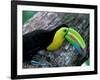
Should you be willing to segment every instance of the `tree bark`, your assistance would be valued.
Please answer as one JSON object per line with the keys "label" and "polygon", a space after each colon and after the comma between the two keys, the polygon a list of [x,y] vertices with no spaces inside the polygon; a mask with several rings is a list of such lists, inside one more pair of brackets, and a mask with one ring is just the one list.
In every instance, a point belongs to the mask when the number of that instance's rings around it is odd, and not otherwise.
{"label": "tree bark", "polygon": [[85,40],[87,47],[85,51],[81,52],[82,56],[80,56],[80,57],[76,55],[76,51],[73,46],[68,43],[69,42],[64,41],[64,43],[60,49],[54,52],[41,51],[40,53],[44,54],[46,55],[41,56],[37,54],[36,56],[33,56],[33,60],[38,60],[43,63],[45,63],[45,66],[35,65],[29,65],[26,63],[25,62],[23,66],[24,68],[35,67],[54,67],[61,66],[59,67],[64,66],[77,66],[82,64],[89,56],[89,14],[85,14],[71,13],[64,13],[48,12],[37,12],[36,14],[23,25],[23,35],[30,32],[35,30],[38,29],[44,29],[46,30],[53,29],[62,24],[66,24],[71,27],[73,28],[80,33],[84,40]]}

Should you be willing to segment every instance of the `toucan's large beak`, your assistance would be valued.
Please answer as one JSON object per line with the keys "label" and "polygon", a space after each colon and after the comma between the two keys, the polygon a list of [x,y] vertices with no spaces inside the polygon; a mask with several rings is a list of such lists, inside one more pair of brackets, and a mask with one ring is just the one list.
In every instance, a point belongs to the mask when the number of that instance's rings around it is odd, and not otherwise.
{"label": "toucan's large beak", "polygon": [[65,36],[65,39],[70,42],[70,45],[71,43],[78,52],[79,55],[81,51],[81,49],[85,49],[86,47],[85,41],[83,39],[79,33],[75,30],[71,28],[68,28],[68,32]]}

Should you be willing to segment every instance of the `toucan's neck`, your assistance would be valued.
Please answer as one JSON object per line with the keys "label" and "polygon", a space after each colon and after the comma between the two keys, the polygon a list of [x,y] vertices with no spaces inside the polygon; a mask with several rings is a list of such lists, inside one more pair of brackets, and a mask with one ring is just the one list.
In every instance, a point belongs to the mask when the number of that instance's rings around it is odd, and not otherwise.
{"label": "toucan's neck", "polygon": [[[60,48],[64,40],[64,38],[61,33],[60,31],[56,31],[56,32],[51,43],[47,48],[48,51],[52,51],[56,50]],[[59,39],[58,40],[58,38],[59,38]]]}

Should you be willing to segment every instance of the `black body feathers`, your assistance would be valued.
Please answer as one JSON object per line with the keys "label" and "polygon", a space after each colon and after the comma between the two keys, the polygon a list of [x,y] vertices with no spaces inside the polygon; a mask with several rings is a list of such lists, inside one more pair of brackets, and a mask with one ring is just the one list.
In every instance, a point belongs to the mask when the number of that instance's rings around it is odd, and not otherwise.
{"label": "black body feathers", "polygon": [[33,55],[37,54],[38,51],[44,49],[46,49],[52,41],[56,31],[62,27],[67,27],[67,25],[62,25],[60,26],[59,26],[56,28],[50,31],[48,30],[36,30],[24,35],[23,36],[23,61],[27,61],[31,60]]}

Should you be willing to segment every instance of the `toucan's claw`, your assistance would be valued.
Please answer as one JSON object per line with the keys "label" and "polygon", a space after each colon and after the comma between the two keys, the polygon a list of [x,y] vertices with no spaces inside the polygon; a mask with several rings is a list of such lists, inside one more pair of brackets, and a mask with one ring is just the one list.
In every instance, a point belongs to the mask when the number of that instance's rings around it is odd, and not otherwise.
{"label": "toucan's claw", "polygon": [[32,60],[31,63],[33,66],[44,66],[42,67],[48,66],[46,65],[48,64],[44,63],[38,61]]}

